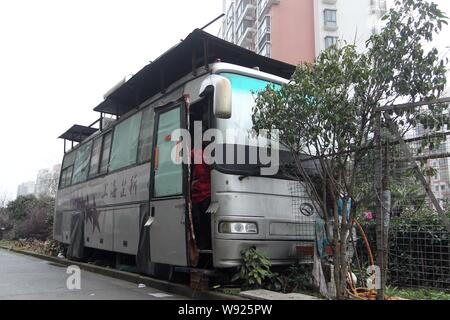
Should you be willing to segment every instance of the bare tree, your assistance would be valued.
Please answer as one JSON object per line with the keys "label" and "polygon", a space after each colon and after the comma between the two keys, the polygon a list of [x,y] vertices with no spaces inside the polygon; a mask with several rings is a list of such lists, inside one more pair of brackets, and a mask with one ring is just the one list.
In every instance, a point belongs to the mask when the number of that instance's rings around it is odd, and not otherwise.
{"label": "bare tree", "polygon": [[6,208],[7,205],[9,201],[9,195],[5,190],[1,190],[3,191],[0,191],[0,209]]}

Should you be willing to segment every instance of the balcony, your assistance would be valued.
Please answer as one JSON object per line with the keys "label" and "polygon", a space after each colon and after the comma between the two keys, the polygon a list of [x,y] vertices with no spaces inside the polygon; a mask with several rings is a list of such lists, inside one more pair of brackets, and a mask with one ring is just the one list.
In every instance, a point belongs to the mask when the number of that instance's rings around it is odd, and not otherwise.
{"label": "balcony", "polygon": [[280,0],[258,0],[257,12],[258,20],[268,14],[269,11],[272,6],[280,3]]}
{"label": "balcony", "polygon": [[236,14],[237,18],[237,24],[239,25],[244,19],[247,20],[256,20],[256,2],[253,0],[241,0],[238,5]]}
{"label": "balcony", "polygon": [[251,21],[245,20],[244,19],[240,25],[239,25],[237,33],[237,43],[239,46],[248,47],[254,47],[255,43],[255,38],[256,32],[255,23]]}

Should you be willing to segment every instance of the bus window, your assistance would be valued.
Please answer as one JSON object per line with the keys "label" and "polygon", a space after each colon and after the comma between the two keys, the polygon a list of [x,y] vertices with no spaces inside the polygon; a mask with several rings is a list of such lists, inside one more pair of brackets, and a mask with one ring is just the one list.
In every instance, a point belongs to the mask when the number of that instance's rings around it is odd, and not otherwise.
{"label": "bus window", "polygon": [[106,173],[108,169],[108,166],[110,153],[112,138],[112,131],[110,131],[103,136],[103,141],[101,157],[100,169],[100,173]]}
{"label": "bus window", "polygon": [[99,169],[100,155],[101,149],[102,137],[98,137],[100,138],[95,139],[93,144],[91,160],[90,165],[89,173],[89,177],[92,177],[98,174]]}
{"label": "bus window", "polygon": [[154,197],[165,197],[174,195],[178,195],[182,193],[182,165],[174,163],[171,158],[172,150],[176,143],[176,142],[169,140],[173,131],[180,128],[180,107],[176,108],[160,114],[157,135],[157,142],[155,154],[154,193]]}
{"label": "bus window", "polygon": [[61,188],[64,188],[70,186],[71,184],[73,169],[73,165],[63,170],[62,177],[62,183]]}
{"label": "bus window", "polygon": [[138,150],[138,163],[149,161],[151,157],[152,145],[153,134],[154,124],[154,110],[149,107],[143,111],[142,115],[142,119],[140,131]]}
{"label": "bus window", "polygon": [[90,141],[90,142],[86,144],[79,147],[76,155],[73,175],[72,182],[73,184],[86,181],[88,173],[89,166],[89,162],[91,151],[92,145],[92,141]]}
{"label": "bus window", "polygon": [[75,160],[76,152],[70,152],[66,154],[65,154],[62,166],[62,170],[61,171],[59,188],[61,189],[70,186],[72,177],[73,167]]}
{"label": "bus window", "polygon": [[109,170],[112,171],[131,165],[136,163],[137,157],[137,152],[142,112],[139,112],[119,124],[115,127],[111,153],[109,166]]}
{"label": "bus window", "polygon": [[69,168],[68,167],[73,165],[75,161],[76,152],[72,151],[65,154],[62,166],[63,169]]}

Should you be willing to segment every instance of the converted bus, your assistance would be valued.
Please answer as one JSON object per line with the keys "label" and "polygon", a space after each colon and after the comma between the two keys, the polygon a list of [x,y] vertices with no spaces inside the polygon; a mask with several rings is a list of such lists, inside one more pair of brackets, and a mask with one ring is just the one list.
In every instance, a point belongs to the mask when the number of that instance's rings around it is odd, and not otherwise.
{"label": "converted bus", "polygon": [[[119,84],[105,95],[105,99],[94,110],[100,113],[100,119],[90,126],[75,125],[59,137],[64,139],[64,155],[56,201],[54,225],[54,239],[67,246],[68,257],[82,259],[93,250],[107,251],[135,259],[139,272],[158,276],[158,270],[199,268],[206,267],[217,270],[240,266],[242,250],[253,246],[265,253],[275,266],[296,262],[299,247],[313,247],[313,224],[317,214],[303,184],[277,173],[269,176],[260,174],[261,164],[239,164],[219,163],[211,165],[211,204],[205,214],[210,215],[211,238],[212,247],[207,250],[198,250],[193,224],[190,191],[192,166],[172,161],[171,154],[178,142],[170,138],[175,129],[193,130],[193,119],[202,120],[208,127],[221,130],[236,129],[241,133],[252,129],[252,108],[255,103],[255,92],[269,85],[278,86],[293,74],[294,66],[265,57],[224,41],[200,30],[195,30],[184,40],[126,81]],[[248,154],[254,148],[262,148],[250,144],[243,147]],[[225,151],[235,142],[224,140],[223,145]],[[294,201],[308,210],[293,210]],[[288,153],[280,147],[280,160]],[[72,147],[66,152],[66,141],[72,142]],[[199,265],[199,261],[205,261],[205,257],[209,264]]]}

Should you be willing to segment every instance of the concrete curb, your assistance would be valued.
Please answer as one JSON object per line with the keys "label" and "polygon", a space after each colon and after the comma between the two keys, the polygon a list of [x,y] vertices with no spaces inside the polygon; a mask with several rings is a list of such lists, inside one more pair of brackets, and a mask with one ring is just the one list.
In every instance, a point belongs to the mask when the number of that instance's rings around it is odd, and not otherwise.
{"label": "concrete curb", "polygon": [[310,301],[317,300],[325,300],[314,296],[298,293],[292,293],[286,294],[267,290],[261,289],[254,290],[244,291],[240,293],[241,296],[252,300],[271,300],[269,301],[276,300],[297,300],[295,301],[301,300],[305,301],[306,300]]}
{"label": "concrete curb", "polygon": [[192,289],[191,287],[182,284],[172,283],[167,281],[156,279],[138,274],[102,267],[94,265],[45,255],[29,251],[16,249],[9,247],[0,245],[0,249],[2,249],[48,261],[57,264],[63,265],[65,266],[76,265],[80,267],[80,269],[90,272],[99,274],[113,278],[122,280],[138,284],[144,284],[147,286],[163,291],[191,298],[206,300],[249,300],[242,297],[229,295],[211,291],[204,291]]}

